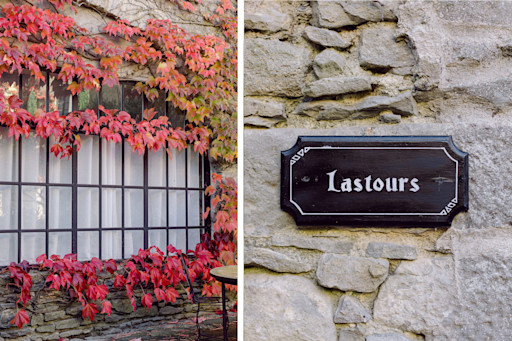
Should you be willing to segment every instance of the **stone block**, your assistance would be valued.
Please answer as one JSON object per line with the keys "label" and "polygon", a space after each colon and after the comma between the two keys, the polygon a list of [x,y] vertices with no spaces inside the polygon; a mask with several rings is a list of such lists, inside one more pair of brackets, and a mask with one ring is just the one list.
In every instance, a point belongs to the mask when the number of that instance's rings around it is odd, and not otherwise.
{"label": "stone block", "polygon": [[381,258],[396,259],[415,260],[417,257],[417,252],[416,247],[412,246],[391,243],[369,242],[366,252],[366,256],[369,257]]}
{"label": "stone block", "polygon": [[395,37],[396,31],[395,29],[384,27],[377,28],[368,28],[363,30],[360,37],[359,59],[361,67],[374,71],[381,72],[385,72],[392,68],[406,67],[414,65],[414,58],[410,49],[404,41],[398,42]]}
{"label": "stone block", "polygon": [[30,320],[31,324],[29,325],[34,326],[38,326],[43,324],[44,322],[44,315],[42,314],[33,314]]}
{"label": "stone block", "polygon": [[360,332],[356,330],[340,330],[339,335],[338,341],[365,341],[365,339],[364,335]]}
{"label": "stone block", "polygon": [[123,313],[128,314],[134,312],[133,308],[129,299],[117,299],[111,301],[112,305],[112,310]]}
{"label": "stone block", "polygon": [[245,76],[244,83],[245,95],[270,95],[275,96],[298,97],[302,96],[301,89],[304,83],[307,70],[311,62],[311,54],[306,48],[286,42],[256,38],[256,39],[245,39],[245,61],[244,59]]}
{"label": "stone block", "polygon": [[55,327],[57,330],[64,329],[68,329],[75,328],[80,326],[80,320],[79,320],[76,318],[71,318],[67,319],[58,321],[55,323]]}
{"label": "stone block", "polygon": [[318,97],[332,95],[341,95],[372,90],[371,82],[369,77],[347,77],[340,76],[334,77],[324,78],[306,85],[303,92],[306,96],[315,98]]}
{"label": "stone block", "polygon": [[61,337],[66,338],[71,336],[75,336],[79,335],[88,334],[91,332],[92,332],[93,328],[88,328],[86,329],[75,329],[62,332],[60,334]]}
{"label": "stone block", "polygon": [[54,323],[49,323],[51,324],[46,324],[42,326],[36,328],[36,332],[40,332],[44,333],[51,332],[55,332],[56,328]]}
{"label": "stone block", "polygon": [[335,325],[332,321],[332,304],[329,294],[316,286],[313,281],[303,277],[294,275],[274,275],[260,271],[245,270],[244,303],[244,341],[275,340],[318,341],[333,341],[337,338]]}
{"label": "stone block", "polygon": [[340,299],[336,310],[334,316],[334,323],[367,323],[370,319],[370,313],[363,306],[358,299],[352,296],[348,295],[343,295]]}
{"label": "stone block", "polygon": [[393,112],[388,110],[380,114],[380,118],[379,116],[380,121],[384,123],[397,124],[401,122],[401,116],[399,115],[394,114]]}
{"label": "stone block", "polygon": [[44,321],[46,322],[64,318],[66,315],[65,311],[63,310],[56,310],[58,311],[53,311],[45,313],[44,316]]}
{"label": "stone block", "polygon": [[288,273],[297,273],[308,272],[314,269],[314,263],[296,260],[284,254],[271,250],[263,248],[254,248],[246,250],[244,261],[245,265],[255,265],[264,267],[275,272]]}
{"label": "stone block", "polygon": [[286,117],[285,112],[285,108],[284,104],[271,100],[264,100],[248,97],[244,98],[244,116],[252,116],[250,115],[273,118],[276,117],[284,119]]}
{"label": "stone block", "polygon": [[273,118],[262,117],[258,116],[247,116],[245,117],[244,118],[244,124],[248,126],[251,126],[263,128],[269,128],[274,127],[277,123],[285,121],[287,119],[277,117]]}
{"label": "stone block", "polygon": [[315,44],[328,48],[335,48],[343,50],[346,49],[352,45],[352,43],[342,38],[338,32],[330,30],[319,28],[312,26],[308,26],[304,32],[304,38]]}
{"label": "stone block", "polygon": [[353,243],[345,240],[341,240],[335,237],[311,236],[281,234],[277,234],[272,237],[272,244],[275,246],[291,246],[303,249],[318,250],[324,252],[342,254],[348,254],[353,247]]}
{"label": "stone block", "polygon": [[286,30],[290,27],[291,21],[291,17],[285,13],[284,13],[278,8],[272,8],[277,6],[273,5],[276,4],[271,2],[269,3],[264,3],[264,7],[260,7],[255,11],[246,11],[244,19],[244,25],[247,30],[255,30],[270,33]]}
{"label": "stone block", "polygon": [[313,69],[317,77],[321,79],[341,75],[346,64],[346,58],[340,53],[333,49],[326,49],[318,54],[315,58],[313,62]]}
{"label": "stone block", "polygon": [[320,285],[327,288],[335,288],[344,291],[367,292],[372,292],[376,290],[383,281],[387,278],[389,266],[389,262],[387,260],[331,254],[323,254],[319,260],[316,275],[317,280]]}
{"label": "stone block", "polygon": [[172,315],[183,312],[184,310],[184,308],[182,307],[166,306],[162,308],[161,308],[159,312],[160,315]]}
{"label": "stone block", "polygon": [[355,18],[347,14],[344,9],[341,1],[331,1],[317,0],[311,2],[312,11],[313,19],[312,21],[314,25],[334,29],[341,28],[341,27],[357,25],[365,21],[359,18]]}
{"label": "stone block", "polygon": [[366,341],[413,341],[402,334],[398,333],[384,333],[382,334],[373,334],[366,337]]}

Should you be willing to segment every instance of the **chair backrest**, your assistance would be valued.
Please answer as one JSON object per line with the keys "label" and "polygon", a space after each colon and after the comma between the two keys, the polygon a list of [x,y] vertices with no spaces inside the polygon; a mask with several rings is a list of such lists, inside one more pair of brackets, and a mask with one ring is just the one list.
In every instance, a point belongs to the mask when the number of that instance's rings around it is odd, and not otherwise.
{"label": "chair backrest", "polygon": [[179,254],[180,261],[181,261],[184,272],[186,277],[187,283],[189,287],[190,292],[193,302],[193,303],[197,303],[198,299],[199,296],[197,295],[190,277],[189,273],[189,269],[185,261],[183,254]]}

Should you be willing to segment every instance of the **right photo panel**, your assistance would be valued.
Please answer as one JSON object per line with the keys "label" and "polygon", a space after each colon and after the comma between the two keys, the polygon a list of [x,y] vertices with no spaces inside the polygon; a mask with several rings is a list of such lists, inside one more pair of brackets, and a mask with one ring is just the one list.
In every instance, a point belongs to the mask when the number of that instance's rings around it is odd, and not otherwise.
{"label": "right photo panel", "polygon": [[341,1],[284,1],[245,0],[244,29],[244,340],[337,341],[512,340],[512,239],[510,199],[512,195],[512,36],[512,1],[415,1],[409,0]]}

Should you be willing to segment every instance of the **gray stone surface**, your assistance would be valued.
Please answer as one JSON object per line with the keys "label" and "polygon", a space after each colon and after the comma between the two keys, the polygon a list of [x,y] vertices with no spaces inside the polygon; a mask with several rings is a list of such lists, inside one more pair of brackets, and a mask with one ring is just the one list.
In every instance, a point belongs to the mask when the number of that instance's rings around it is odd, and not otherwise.
{"label": "gray stone surface", "polygon": [[333,341],[337,339],[336,329],[332,320],[333,312],[331,298],[327,292],[318,288],[313,281],[297,275],[274,275],[259,271],[246,270],[244,277],[244,341],[272,340],[323,341]]}
{"label": "gray stone surface", "polygon": [[254,98],[246,97],[244,100],[244,116],[249,116],[253,115],[257,116],[274,118],[272,117],[281,118],[285,119],[285,108],[284,104],[271,100],[265,100]]}
{"label": "gray stone surface", "polygon": [[396,124],[401,122],[401,116],[399,115],[394,114],[392,111],[386,111],[382,113],[381,113],[379,118],[383,123],[387,123]]}
{"label": "gray stone surface", "polygon": [[365,323],[369,321],[371,317],[367,309],[365,309],[358,299],[352,296],[348,295],[343,295],[340,299],[336,310],[334,316],[334,323]]}
{"label": "gray stone surface", "polygon": [[360,119],[374,117],[384,110],[389,110],[396,114],[406,116],[417,115],[418,111],[416,103],[409,90],[393,97],[381,96],[371,96],[353,104],[347,104],[343,101],[329,100],[314,101],[301,103],[293,113],[307,115],[318,120]]}
{"label": "gray stone surface", "polygon": [[285,119],[281,117],[272,117],[270,118],[268,117],[252,116],[248,116],[244,118],[244,124],[249,126],[260,127],[270,128],[274,126],[278,123],[284,121]]}
{"label": "gray stone surface", "polygon": [[284,254],[271,250],[263,248],[254,248],[252,249],[248,249],[244,255],[244,263],[247,265],[255,265],[263,267],[276,272],[287,273],[297,273],[308,272],[313,270],[315,264],[294,259]]}
{"label": "gray stone surface", "polygon": [[66,329],[75,328],[79,326],[80,326],[80,322],[78,319],[74,318],[70,318],[70,319],[61,320],[56,322],[55,324],[55,328],[58,329]]}
{"label": "gray stone surface", "polygon": [[333,49],[326,49],[318,54],[315,58],[313,62],[313,69],[317,77],[321,79],[324,78],[333,77],[342,74],[346,63],[346,58],[340,53]]}
{"label": "gray stone surface", "polygon": [[310,52],[306,48],[286,42],[275,41],[262,39],[247,39],[245,42],[245,76],[244,83],[245,95],[267,95],[295,97],[301,96],[301,89],[305,80],[305,73],[311,62]]}
{"label": "gray stone surface", "polygon": [[399,4],[399,1],[387,0],[374,1],[372,0],[357,0],[359,1],[343,0],[341,3],[345,11],[349,16],[353,17],[355,21],[364,21],[362,22],[371,21],[375,22],[384,21],[396,21],[397,18],[394,12],[396,11]]}
{"label": "gray stone surface", "polygon": [[368,28],[363,30],[360,37],[360,44],[359,55],[360,65],[364,68],[376,71],[386,71],[392,68],[399,67],[405,67],[414,65],[414,58],[412,52],[405,42],[397,42],[395,36],[397,30],[386,27],[380,27],[378,28]]}
{"label": "gray stone surface", "polygon": [[389,263],[387,260],[366,258],[362,257],[339,255],[326,253],[322,255],[319,261],[316,273],[316,277],[319,285],[328,288],[335,288],[343,291],[372,292],[376,290],[379,286],[388,276]]}
{"label": "gray stone surface", "polygon": [[417,251],[416,247],[412,246],[390,243],[374,242],[370,242],[366,250],[366,256],[369,257],[381,258],[396,259],[415,260],[417,257]]}
{"label": "gray stone surface", "polygon": [[277,234],[272,237],[272,244],[276,246],[291,246],[303,249],[317,250],[330,253],[345,254],[349,254],[353,246],[353,242],[343,240],[333,237],[328,237],[304,235]]}
{"label": "gray stone surface", "polygon": [[399,333],[383,333],[381,334],[375,334],[369,335],[366,337],[366,341],[411,341],[413,340]]}
{"label": "gray stone surface", "polygon": [[266,32],[277,32],[283,30],[287,30],[289,27],[291,22],[291,18],[286,14],[280,11],[279,8],[273,8],[276,6],[271,6],[271,4],[265,3],[263,7],[259,7],[256,11],[246,11],[244,19],[244,24],[246,29],[251,30],[256,30]]}
{"label": "gray stone surface", "polygon": [[317,0],[311,2],[313,19],[313,23],[317,26],[329,28],[340,28],[346,26],[350,26],[357,25],[365,21],[360,18],[355,18],[347,14],[344,9],[341,1],[329,1]]}
{"label": "gray stone surface", "polygon": [[345,49],[351,46],[352,44],[351,42],[344,39],[335,31],[319,28],[312,26],[308,26],[304,31],[304,37],[308,40],[316,44],[320,45],[324,47],[328,47],[341,49]]}
{"label": "gray stone surface", "polygon": [[365,341],[365,338],[363,334],[356,330],[340,330],[339,335],[338,341]]}
{"label": "gray stone surface", "polygon": [[306,85],[303,91],[305,95],[313,98],[330,95],[340,95],[371,90],[372,89],[371,82],[369,77],[332,77],[328,78],[324,78]]}

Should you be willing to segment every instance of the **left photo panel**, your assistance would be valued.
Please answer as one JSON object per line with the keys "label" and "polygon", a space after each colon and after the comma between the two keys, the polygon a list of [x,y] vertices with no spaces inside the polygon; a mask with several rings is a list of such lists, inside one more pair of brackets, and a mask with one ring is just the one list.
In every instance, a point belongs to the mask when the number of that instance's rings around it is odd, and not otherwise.
{"label": "left photo panel", "polygon": [[237,132],[237,1],[154,0],[150,1],[111,0],[0,0],[0,232],[0,340],[237,340],[237,265],[238,261],[237,198],[239,180],[236,176],[238,155]]}

